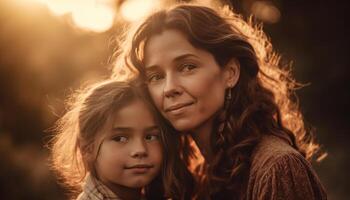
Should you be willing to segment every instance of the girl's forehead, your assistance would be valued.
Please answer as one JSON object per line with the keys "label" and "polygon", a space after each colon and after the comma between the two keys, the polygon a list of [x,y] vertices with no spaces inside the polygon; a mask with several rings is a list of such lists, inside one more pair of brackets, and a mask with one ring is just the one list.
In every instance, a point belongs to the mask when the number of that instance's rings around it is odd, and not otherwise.
{"label": "girl's forehead", "polygon": [[111,125],[112,129],[118,130],[126,129],[139,130],[143,130],[156,126],[156,124],[153,113],[152,112],[149,107],[143,100],[139,99],[135,99],[121,108],[116,111],[111,117],[112,121]]}

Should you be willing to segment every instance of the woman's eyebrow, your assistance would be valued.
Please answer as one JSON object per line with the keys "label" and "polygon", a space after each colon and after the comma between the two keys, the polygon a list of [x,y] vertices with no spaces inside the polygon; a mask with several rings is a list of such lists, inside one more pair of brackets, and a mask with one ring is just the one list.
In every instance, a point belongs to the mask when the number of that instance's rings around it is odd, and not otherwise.
{"label": "woman's eyebrow", "polygon": [[[200,58],[196,55],[191,53],[185,53],[187,54],[183,54],[178,56],[174,58],[172,62],[178,62],[189,57],[194,57],[199,59]],[[156,64],[154,65],[150,65],[145,67],[146,71],[148,72],[157,71],[157,70],[159,67],[160,66]]]}
{"label": "woman's eyebrow", "polygon": [[157,65],[153,65],[149,66],[146,66],[145,68],[146,72],[158,71],[156,70],[159,69],[159,66]]}
{"label": "woman's eyebrow", "polygon": [[197,55],[189,53],[185,54],[178,56],[174,58],[174,62],[175,62],[185,59],[189,57],[192,57],[199,58]]}

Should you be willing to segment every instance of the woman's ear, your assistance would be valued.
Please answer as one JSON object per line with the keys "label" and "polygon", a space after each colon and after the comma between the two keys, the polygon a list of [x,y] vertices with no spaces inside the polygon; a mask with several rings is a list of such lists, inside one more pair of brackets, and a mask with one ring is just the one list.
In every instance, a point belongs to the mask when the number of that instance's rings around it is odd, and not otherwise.
{"label": "woman's ear", "polygon": [[240,73],[240,65],[239,61],[235,58],[232,58],[225,66],[224,71],[224,75],[227,88],[233,88],[237,83],[239,79]]}

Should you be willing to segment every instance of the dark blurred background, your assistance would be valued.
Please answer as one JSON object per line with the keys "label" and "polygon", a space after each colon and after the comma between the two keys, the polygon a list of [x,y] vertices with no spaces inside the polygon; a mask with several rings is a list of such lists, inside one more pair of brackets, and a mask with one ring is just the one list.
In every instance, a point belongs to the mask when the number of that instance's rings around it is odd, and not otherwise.
{"label": "dark blurred background", "polygon": [[[67,199],[66,192],[57,182],[47,163],[49,154],[45,145],[51,137],[50,127],[64,112],[64,98],[83,83],[109,76],[112,65],[112,55],[118,48],[118,43],[115,38],[129,22],[137,19],[162,4],[172,4],[173,0],[1,0],[0,5],[0,199]],[[269,0],[264,1],[248,0],[220,1],[232,6],[236,11],[246,17],[253,14],[257,20],[264,23],[264,29],[271,39],[275,48],[286,61],[293,61],[294,73],[297,80],[309,85],[297,91],[300,99],[300,103],[307,125],[314,127],[318,140],[328,155],[322,162],[313,162],[314,166],[328,192],[329,199],[345,200],[350,195],[347,182],[350,178],[348,170],[350,159],[348,155],[350,142],[349,113],[349,76],[350,70],[348,53],[349,39],[346,23],[348,7],[345,1],[317,0],[312,1],[298,0]],[[207,0],[198,2],[211,3],[220,2]]]}

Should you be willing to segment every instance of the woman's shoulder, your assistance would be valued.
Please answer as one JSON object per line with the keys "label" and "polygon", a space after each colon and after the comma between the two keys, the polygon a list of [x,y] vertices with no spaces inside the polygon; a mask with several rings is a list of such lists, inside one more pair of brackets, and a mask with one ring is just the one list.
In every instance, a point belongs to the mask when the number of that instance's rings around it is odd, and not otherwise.
{"label": "woman's shoulder", "polygon": [[275,136],[264,136],[261,141],[257,146],[253,153],[247,191],[248,199],[327,199],[326,194],[322,185],[319,180],[310,163],[295,149],[282,139]]}
{"label": "woman's shoulder", "polygon": [[264,136],[255,148],[252,154],[251,161],[250,174],[257,176],[268,176],[274,173],[284,173],[295,169],[297,173],[298,172],[303,169],[313,172],[311,165],[304,157],[301,153],[291,146],[287,141],[280,138],[272,135]]}
{"label": "woman's shoulder", "polygon": [[276,136],[271,135],[267,135],[262,137],[260,141],[255,148],[252,154],[252,158],[251,160],[252,166],[259,166],[259,168],[264,167],[268,167],[277,161],[285,159],[288,159],[289,157],[293,158],[297,157],[298,158],[303,158],[303,156],[286,141]]}

